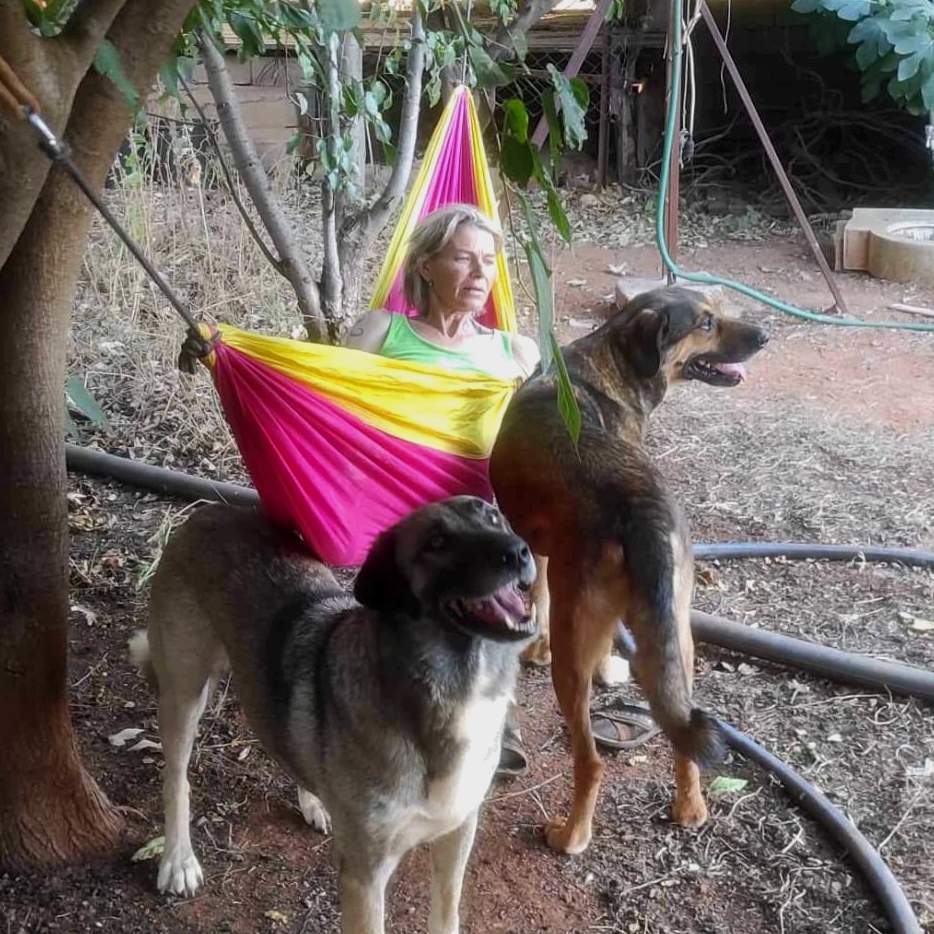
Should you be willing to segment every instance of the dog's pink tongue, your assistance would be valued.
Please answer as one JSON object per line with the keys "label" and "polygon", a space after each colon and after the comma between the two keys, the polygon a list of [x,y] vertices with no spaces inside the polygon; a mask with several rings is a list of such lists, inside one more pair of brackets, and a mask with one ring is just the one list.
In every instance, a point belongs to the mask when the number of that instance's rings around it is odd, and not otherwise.
{"label": "dog's pink tongue", "polygon": [[725,375],[735,377],[742,381],[746,379],[747,373],[746,369],[742,363],[718,363],[714,365],[718,371]]}
{"label": "dog's pink tongue", "polygon": [[508,585],[497,590],[493,596],[497,604],[514,620],[523,620],[528,616],[528,612],[525,600],[514,585]]}

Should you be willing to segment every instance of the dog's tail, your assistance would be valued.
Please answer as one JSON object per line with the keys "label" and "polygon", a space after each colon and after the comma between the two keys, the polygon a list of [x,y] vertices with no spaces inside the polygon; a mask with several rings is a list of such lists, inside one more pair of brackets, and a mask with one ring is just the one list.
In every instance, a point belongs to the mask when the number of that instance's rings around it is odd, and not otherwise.
{"label": "dog's tail", "polygon": [[[703,768],[715,765],[723,759],[725,748],[724,738],[718,725],[701,709],[694,706],[674,621],[646,618],[649,614],[637,613],[627,622],[635,634],[635,645],[629,640],[619,647],[627,654],[634,649],[631,661],[634,673],[648,700],[653,717],[672,743],[676,751],[692,760]],[[616,644],[624,641],[619,637]]]}
{"label": "dog's tail", "polygon": [[634,540],[626,543],[627,554],[639,557],[628,565],[633,590],[629,617],[624,621],[635,637],[635,644],[623,648],[624,654],[631,655],[633,671],[648,700],[654,718],[678,752],[704,768],[721,762],[725,752],[725,742],[720,728],[708,714],[693,705],[690,671],[686,669],[686,657],[682,650],[680,628],[676,614],[675,573],[693,573],[690,561],[677,570],[670,537],[651,534],[652,523],[640,523],[642,531],[633,536]]}
{"label": "dog's tail", "polygon": [[130,659],[138,668],[140,672],[151,687],[155,688],[157,684],[157,677],[151,659],[150,648],[148,634],[145,630],[136,630],[128,641],[128,646]]}

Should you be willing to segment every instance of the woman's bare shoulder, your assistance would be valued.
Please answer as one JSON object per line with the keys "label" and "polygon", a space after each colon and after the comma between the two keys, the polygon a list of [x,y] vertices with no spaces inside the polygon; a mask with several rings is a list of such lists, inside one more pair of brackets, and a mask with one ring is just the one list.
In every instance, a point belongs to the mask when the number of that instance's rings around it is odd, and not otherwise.
{"label": "woman's bare shoulder", "polygon": [[526,378],[530,375],[540,361],[540,352],[537,344],[533,339],[514,332],[511,336],[511,346],[514,358]]}
{"label": "woman's bare shoulder", "polygon": [[383,344],[390,327],[392,316],[390,312],[380,309],[373,309],[362,314],[351,326],[344,341],[345,346],[378,354]]}

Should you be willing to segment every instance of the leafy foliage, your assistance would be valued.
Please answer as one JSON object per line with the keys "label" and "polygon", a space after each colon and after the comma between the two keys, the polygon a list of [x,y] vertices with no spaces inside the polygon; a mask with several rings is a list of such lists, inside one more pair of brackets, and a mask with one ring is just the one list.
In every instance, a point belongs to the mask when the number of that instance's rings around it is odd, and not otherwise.
{"label": "leafy foliage", "polygon": [[867,102],[878,97],[884,88],[891,99],[911,113],[918,115],[934,113],[934,0],[795,0],[791,7],[797,12],[816,16],[814,32],[823,51],[839,48],[842,43],[853,48],[853,59],[861,74],[862,98]]}
{"label": "leafy foliage", "polygon": [[[555,366],[559,410],[575,445],[579,437],[581,416],[554,331],[554,299],[552,273],[545,258],[536,220],[523,191],[533,178],[545,192],[550,216],[556,230],[567,243],[571,238],[570,225],[554,183],[553,173],[556,169],[560,142],[553,98],[546,108],[551,138],[549,165],[545,163],[528,133],[529,117],[523,101],[513,98],[503,104],[504,121],[500,141],[500,170],[502,175],[520,189],[517,194],[525,215],[527,235],[522,241],[532,281],[539,321],[539,342],[543,372],[548,372]],[[569,107],[563,113],[564,138],[582,142],[587,137],[583,118],[585,111]],[[575,94],[566,78],[561,76],[565,92]],[[575,105],[581,100],[575,96]]]}

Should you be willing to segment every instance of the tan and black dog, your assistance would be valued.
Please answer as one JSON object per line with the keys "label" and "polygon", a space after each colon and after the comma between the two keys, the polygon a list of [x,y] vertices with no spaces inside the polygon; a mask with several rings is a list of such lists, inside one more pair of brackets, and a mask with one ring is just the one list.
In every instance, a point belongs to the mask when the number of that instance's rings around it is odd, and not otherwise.
{"label": "tan and black dog", "polygon": [[307,821],[321,831],[331,825],[338,862],[344,933],[384,934],[384,889],[401,858],[413,846],[430,843],[433,881],[428,930],[433,934],[458,934],[461,887],[482,804],[497,764],[506,709],[513,693],[520,649],[535,633],[527,595],[536,574],[531,554],[493,505],[462,495],[417,509],[377,539],[355,581],[353,596],[341,589],[328,569],[302,548],[298,540],[249,510],[209,505],[195,513],[167,544],[153,582],[148,632],[139,632],[130,643],[133,656],[158,687],[160,731],[164,750],[165,845],[158,872],[159,890],[189,896],[202,886],[203,874],[191,842],[188,769],[199,720],[219,676],[232,669],[245,715],[265,748],[299,783],[299,805]]}
{"label": "tan and black dog", "polygon": [[700,787],[698,766],[719,759],[722,741],[712,721],[692,703],[693,647],[689,618],[693,587],[692,549],[686,521],[643,443],[648,419],[672,382],[694,379],[715,386],[736,386],[745,376],[740,362],[752,356],[767,343],[767,334],[757,327],[724,317],[700,292],[668,287],[641,295],[599,329],[565,348],[564,356],[583,419],[577,451],[558,410],[554,377],[534,373],[511,401],[491,457],[491,476],[498,502],[516,530],[547,563],[553,683],[571,736],[574,761],[574,800],[569,818],[552,823],[545,832],[549,846],[568,853],[580,853],[590,844],[593,815],[603,769],[592,735],[589,712],[591,678],[597,664],[607,656],[618,620],[623,619],[637,642],[632,669],[648,698],[653,715],[672,742],[676,755],[676,791],[672,815],[679,824],[695,827],[706,821],[707,809]]}

